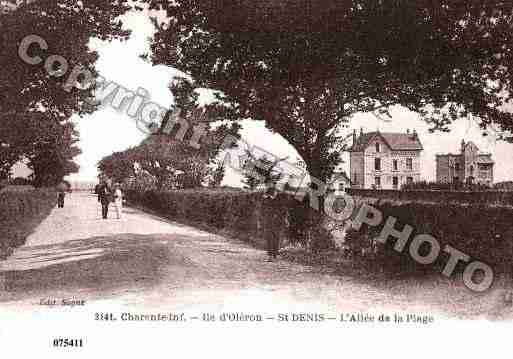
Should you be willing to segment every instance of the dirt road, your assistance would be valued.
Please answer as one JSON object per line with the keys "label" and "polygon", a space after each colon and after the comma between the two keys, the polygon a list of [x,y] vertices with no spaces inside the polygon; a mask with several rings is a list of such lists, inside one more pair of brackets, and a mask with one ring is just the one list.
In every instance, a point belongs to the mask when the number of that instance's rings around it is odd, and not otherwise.
{"label": "dirt road", "polygon": [[162,307],[175,310],[207,307],[213,310],[229,307],[233,311],[239,310],[260,312],[299,311],[350,312],[376,310],[441,313],[441,315],[476,316],[494,314],[504,309],[494,293],[488,293],[486,301],[461,287],[450,284],[443,278],[422,285],[402,282],[378,285],[368,283],[361,279],[349,276],[324,274],[320,269],[284,261],[267,263],[265,253],[235,239],[230,239],[176,223],[127,207],[125,221],[116,220],[112,209],[107,220],[101,219],[99,206],[94,195],[86,193],[68,195],[64,209],[56,208],[28,239],[25,246],[16,250],[13,256],[0,264],[0,301],[5,305],[38,304],[44,298],[79,298],[89,302],[110,300],[123,305]]}

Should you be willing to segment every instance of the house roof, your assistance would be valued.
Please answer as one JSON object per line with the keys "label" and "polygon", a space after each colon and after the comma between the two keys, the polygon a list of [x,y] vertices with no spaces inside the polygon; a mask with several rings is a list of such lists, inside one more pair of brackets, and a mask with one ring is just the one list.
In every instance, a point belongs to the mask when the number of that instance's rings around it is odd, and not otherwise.
{"label": "house roof", "polygon": [[392,150],[396,150],[400,151],[405,150],[415,151],[424,149],[419,139],[418,135],[414,134],[400,133],[392,133],[372,132],[368,132],[370,133],[365,133],[359,136],[356,141],[352,146],[351,151],[355,152],[359,152],[363,151],[368,147],[371,140],[376,136],[380,136],[384,141]]}
{"label": "house roof", "polygon": [[465,143],[464,148],[465,150],[468,147],[473,147],[477,149],[478,149],[478,147],[474,142],[470,141],[469,141]]}
{"label": "house roof", "polygon": [[494,162],[491,157],[492,155],[493,154],[489,153],[480,152],[479,149],[475,143],[471,141],[467,142],[466,143],[463,139],[462,144],[463,142],[463,147],[461,152],[456,154],[450,153],[442,153],[436,154],[436,157],[463,157],[464,155],[464,151],[470,146],[475,148],[476,149],[476,153],[478,157],[477,162],[480,163],[494,163]]}
{"label": "house roof", "polygon": [[346,181],[347,183],[351,183],[351,182],[345,171],[340,171],[342,172],[334,172],[331,179],[330,183],[332,183],[340,179],[342,179]]}
{"label": "house roof", "polygon": [[487,156],[486,157],[482,157],[478,158],[478,161],[477,162],[481,164],[494,164],[494,161],[490,158]]}

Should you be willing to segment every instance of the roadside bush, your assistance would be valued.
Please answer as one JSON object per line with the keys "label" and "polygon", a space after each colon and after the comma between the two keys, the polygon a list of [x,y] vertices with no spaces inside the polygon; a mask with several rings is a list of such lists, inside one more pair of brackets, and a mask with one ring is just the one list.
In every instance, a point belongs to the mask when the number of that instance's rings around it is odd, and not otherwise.
{"label": "roadside bush", "polygon": [[[470,256],[474,260],[484,262],[491,266],[496,274],[511,274],[513,261],[513,229],[510,222],[513,217],[513,208],[508,206],[492,206],[480,204],[468,205],[451,204],[377,202],[373,206],[383,213],[383,220],[382,225],[375,227],[364,226],[357,232],[351,229],[346,236],[346,243],[352,253],[363,258],[376,261],[383,267],[399,271],[442,271],[450,255],[443,251],[444,246],[449,245]],[[436,238],[440,244],[441,248],[440,254],[435,263],[427,265],[419,265],[411,258],[408,250],[411,240],[418,234],[429,234]],[[396,240],[390,237],[384,246],[374,240],[380,233],[386,220],[390,215],[398,219],[394,228],[400,230],[407,224],[413,227],[413,232],[403,251],[399,253],[393,249]],[[465,265],[461,263],[456,267],[456,272],[461,272]],[[425,252],[430,249],[424,248]]]}
{"label": "roadside bush", "polygon": [[506,181],[504,182],[496,183],[493,188],[498,191],[513,191],[513,181]]}
{"label": "roadside bush", "polygon": [[[232,189],[201,189],[160,191],[152,190],[143,192],[127,189],[125,193],[127,199],[130,203],[148,208],[173,220],[199,223],[218,230],[230,232],[242,239],[261,247],[265,245],[263,235],[264,226],[262,208],[262,194]],[[330,248],[334,246],[329,232],[312,224],[311,218],[320,217],[316,211],[315,216],[311,215],[312,210],[307,206],[307,202],[300,203],[290,195],[281,193],[274,202],[278,209],[283,210],[283,221],[279,227],[272,229],[283,234],[282,238],[287,241],[314,249],[319,248]],[[318,226],[322,226],[321,220]]]}
{"label": "roadside bush", "polygon": [[291,243],[295,244],[299,244],[305,247],[308,247],[309,238],[310,218],[311,213],[309,210],[309,205],[306,199],[291,207],[289,211],[289,221],[290,225],[288,229],[288,236]]}
{"label": "roadside bush", "polygon": [[13,249],[24,244],[26,238],[41,221],[49,214],[51,210],[56,204],[57,196],[53,190],[45,189],[37,189],[39,190],[19,191],[4,191],[0,192],[0,259],[4,259],[11,253]]}
{"label": "roadside bush", "polygon": [[347,193],[354,198],[367,199],[373,201],[377,200],[408,203],[410,202],[421,203],[435,203],[447,204],[449,203],[463,205],[474,205],[478,204],[494,206],[513,206],[513,192],[509,191],[498,191],[494,190],[480,191],[456,191],[452,190],[448,191],[438,190],[384,190],[354,189],[347,189]]}
{"label": "roadside bush", "polygon": [[483,184],[477,183],[471,184],[460,182],[451,183],[441,182],[437,182],[419,181],[405,184],[401,186],[401,190],[409,191],[428,190],[453,191],[489,191],[493,189]]}
{"label": "roadside bush", "polygon": [[9,184],[9,183],[8,179],[0,179],[0,191]]}

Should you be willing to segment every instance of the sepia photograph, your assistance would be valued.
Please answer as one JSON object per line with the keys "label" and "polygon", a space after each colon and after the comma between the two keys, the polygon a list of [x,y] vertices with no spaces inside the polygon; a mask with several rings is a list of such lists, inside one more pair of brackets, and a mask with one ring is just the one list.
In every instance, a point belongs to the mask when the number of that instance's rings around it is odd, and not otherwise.
{"label": "sepia photograph", "polygon": [[0,0],[0,349],[8,356],[69,357],[163,355],[174,357],[399,357],[431,358],[435,355],[475,358],[506,356],[513,322],[513,1],[505,0]]}

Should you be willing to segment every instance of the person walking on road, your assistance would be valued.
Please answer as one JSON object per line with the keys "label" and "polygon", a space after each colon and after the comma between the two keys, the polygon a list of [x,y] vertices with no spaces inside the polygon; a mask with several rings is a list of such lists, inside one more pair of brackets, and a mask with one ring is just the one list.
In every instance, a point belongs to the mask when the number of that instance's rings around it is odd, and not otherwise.
{"label": "person walking on road", "polygon": [[124,219],[122,211],[123,195],[120,184],[116,183],[114,187],[114,192],[113,194],[115,207],[116,211],[117,219],[123,220]]}
{"label": "person walking on road", "polygon": [[277,259],[280,247],[280,239],[287,222],[287,213],[284,209],[283,203],[280,203],[282,199],[278,196],[277,183],[281,177],[281,173],[276,173],[275,169],[280,162],[285,160],[289,157],[286,157],[272,161],[265,159],[258,160],[250,153],[249,153],[254,171],[258,174],[258,178],[263,179],[265,190],[262,201],[262,208],[263,230],[266,243],[268,257],[268,261],[272,262]]}
{"label": "person walking on road", "polygon": [[61,182],[57,187],[58,195],[58,208],[63,208],[64,206],[64,202],[66,194],[66,192],[68,189],[67,185],[65,183]]}
{"label": "person walking on road", "polygon": [[100,185],[98,189],[98,202],[100,202],[102,207],[102,218],[107,220],[108,216],[109,205],[111,201],[112,193],[111,189],[107,182],[103,181]]}
{"label": "person walking on road", "polygon": [[272,261],[276,260],[280,249],[280,238],[287,223],[287,215],[284,204],[281,201],[277,194],[276,188],[272,187],[268,187],[263,195],[262,204],[263,229],[268,257],[268,261],[272,262]]}

